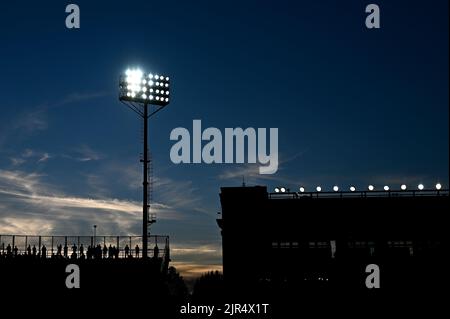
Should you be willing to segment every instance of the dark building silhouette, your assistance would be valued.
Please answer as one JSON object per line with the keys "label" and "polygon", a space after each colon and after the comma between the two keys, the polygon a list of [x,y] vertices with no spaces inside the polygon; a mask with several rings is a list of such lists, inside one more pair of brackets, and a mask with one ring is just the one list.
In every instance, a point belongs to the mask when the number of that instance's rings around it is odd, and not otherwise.
{"label": "dark building silhouette", "polygon": [[447,228],[445,215],[449,207],[449,191],[394,191],[376,192],[268,193],[266,186],[221,188],[220,198],[222,207],[221,218],[217,220],[222,233],[224,278],[228,282],[257,287],[257,283],[266,282],[276,285],[292,285],[296,288],[316,286],[359,288],[365,288],[365,266],[374,263],[380,266],[384,287],[416,287],[436,284],[439,264],[444,257]]}

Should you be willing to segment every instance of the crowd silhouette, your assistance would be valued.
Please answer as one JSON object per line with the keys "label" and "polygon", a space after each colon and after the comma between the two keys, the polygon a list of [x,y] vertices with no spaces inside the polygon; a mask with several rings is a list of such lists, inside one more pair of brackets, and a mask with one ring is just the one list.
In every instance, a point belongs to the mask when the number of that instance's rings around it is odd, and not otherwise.
{"label": "crowd silhouette", "polygon": [[[0,259],[25,257],[29,258],[42,259],[52,258],[53,259],[86,259],[90,260],[95,259],[108,259],[131,258],[141,258],[141,250],[138,244],[133,249],[127,244],[122,250],[110,244],[110,246],[97,244],[96,246],[90,244],[86,249],[82,243],[79,247],[74,243],[72,246],[60,244],[56,246],[56,251],[48,251],[47,247],[43,244],[39,249],[34,245],[29,244],[24,252],[20,252],[16,244],[13,248],[10,243],[6,247],[3,242],[0,247]],[[158,244],[156,244],[153,249],[153,258],[159,258],[160,256]]]}

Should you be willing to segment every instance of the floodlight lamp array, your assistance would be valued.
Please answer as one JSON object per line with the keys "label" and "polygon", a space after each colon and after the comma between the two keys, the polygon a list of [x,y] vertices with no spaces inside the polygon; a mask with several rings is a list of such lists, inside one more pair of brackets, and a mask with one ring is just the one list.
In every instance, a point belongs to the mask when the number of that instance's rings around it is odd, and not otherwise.
{"label": "floodlight lamp array", "polygon": [[146,74],[138,69],[129,69],[120,77],[119,88],[119,98],[121,101],[125,101],[141,103],[164,106],[170,103],[170,80],[168,76],[150,73]]}

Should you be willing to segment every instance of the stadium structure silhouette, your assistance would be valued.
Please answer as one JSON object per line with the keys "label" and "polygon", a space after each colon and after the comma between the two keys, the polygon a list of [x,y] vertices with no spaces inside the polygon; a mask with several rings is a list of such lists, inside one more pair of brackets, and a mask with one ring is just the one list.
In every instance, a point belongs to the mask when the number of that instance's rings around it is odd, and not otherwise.
{"label": "stadium structure silhouette", "polygon": [[221,216],[217,221],[221,230],[223,250],[223,274],[229,290],[242,292],[243,295],[264,293],[279,295],[286,293],[292,295],[310,292],[315,289],[322,290],[368,292],[365,282],[367,265],[374,264],[380,266],[381,282],[380,292],[404,292],[422,294],[426,291],[434,290],[442,284],[442,273],[439,269],[446,256],[448,232],[445,214],[449,207],[449,190],[409,190],[328,192],[291,192],[285,189],[281,192],[268,192],[265,186],[244,187],[221,187],[220,199],[222,207]]}

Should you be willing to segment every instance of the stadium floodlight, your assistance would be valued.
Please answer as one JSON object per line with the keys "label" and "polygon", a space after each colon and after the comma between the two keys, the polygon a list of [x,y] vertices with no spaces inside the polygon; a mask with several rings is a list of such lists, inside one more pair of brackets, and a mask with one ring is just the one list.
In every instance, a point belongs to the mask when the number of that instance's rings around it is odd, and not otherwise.
{"label": "stadium floodlight", "polygon": [[339,191],[339,188],[336,184],[333,188],[334,191],[337,192]]}
{"label": "stadium floodlight", "polygon": [[305,188],[304,187],[300,187],[299,190],[301,193],[305,192]]}
{"label": "stadium floodlight", "polygon": [[423,190],[424,189],[424,185],[423,184],[419,184],[418,187],[419,190]]}
{"label": "stadium floodlight", "polygon": [[442,186],[440,183],[437,183],[435,186],[436,189],[439,190],[443,187]]}
{"label": "stadium floodlight", "polygon": [[285,187],[281,187],[280,189],[282,193],[285,193],[286,192],[286,188]]}
{"label": "stadium floodlight", "polygon": [[[120,77],[119,86],[119,100],[123,101],[155,105],[160,106],[166,106],[169,102],[170,86],[169,77],[160,75],[145,74],[139,69],[129,69]],[[154,93],[153,95],[146,94],[147,91]],[[158,81],[156,82],[151,79],[155,78]]]}
{"label": "stadium floodlight", "polygon": [[322,190],[321,186],[317,186],[316,189],[317,192],[321,192]]}
{"label": "stadium floodlight", "polygon": [[401,185],[401,190],[406,190],[407,188],[408,187],[404,184]]}
{"label": "stadium floodlight", "polygon": [[279,193],[280,191],[281,190],[277,187],[275,187],[274,191],[276,192],[274,193]]}
{"label": "stadium floodlight", "polygon": [[357,189],[353,186],[351,186],[350,189],[351,192],[355,192],[356,190]]}
{"label": "stadium floodlight", "polygon": [[374,186],[373,185],[369,185],[368,188],[369,191],[373,191],[374,190]]}
{"label": "stadium floodlight", "polygon": [[[141,70],[137,68],[127,70],[119,77],[119,100],[144,119],[143,158],[141,161],[143,164],[143,218],[142,251],[142,258],[148,258],[148,229],[149,225],[155,222],[155,219],[149,220],[149,211],[150,207],[149,198],[149,184],[148,179],[149,175],[148,166],[149,162],[148,155],[148,119],[169,104],[169,92],[171,88],[169,77],[164,75],[154,75],[151,73],[146,74]],[[149,106],[154,106],[149,113]]]}
{"label": "stadium floodlight", "polygon": [[387,186],[384,186],[384,190],[387,191],[389,191],[390,187],[389,189],[389,186],[385,185]]}

